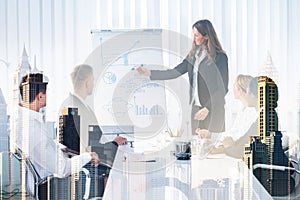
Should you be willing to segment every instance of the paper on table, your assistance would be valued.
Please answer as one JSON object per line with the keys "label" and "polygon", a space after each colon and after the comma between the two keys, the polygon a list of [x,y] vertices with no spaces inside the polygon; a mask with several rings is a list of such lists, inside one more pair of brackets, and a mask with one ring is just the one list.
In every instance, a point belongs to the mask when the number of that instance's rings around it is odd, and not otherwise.
{"label": "paper on table", "polygon": [[206,158],[209,159],[221,159],[226,158],[226,155],[224,154],[208,154]]}

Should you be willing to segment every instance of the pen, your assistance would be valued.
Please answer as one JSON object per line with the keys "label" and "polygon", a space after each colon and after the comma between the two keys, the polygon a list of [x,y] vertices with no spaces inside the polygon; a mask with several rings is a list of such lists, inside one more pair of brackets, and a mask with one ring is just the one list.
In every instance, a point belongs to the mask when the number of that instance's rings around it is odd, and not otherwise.
{"label": "pen", "polygon": [[137,161],[139,160],[135,161],[131,161],[134,162],[156,162],[156,160],[145,160]]}
{"label": "pen", "polygon": [[[135,67],[132,67],[131,70],[135,70],[136,69],[136,65]],[[143,67],[145,65],[143,64],[138,65]]]}
{"label": "pen", "polygon": [[144,162],[156,162],[156,160],[147,160]]}

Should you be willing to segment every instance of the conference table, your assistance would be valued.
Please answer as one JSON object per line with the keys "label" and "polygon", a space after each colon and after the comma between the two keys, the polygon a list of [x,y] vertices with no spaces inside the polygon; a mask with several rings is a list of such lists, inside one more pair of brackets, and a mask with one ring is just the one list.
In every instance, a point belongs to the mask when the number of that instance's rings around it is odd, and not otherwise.
{"label": "conference table", "polygon": [[261,199],[266,200],[272,198],[264,188],[247,168],[243,161],[229,157],[223,154],[213,155],[209,155],[202,157],[194,153],[189,160],[178,160],[174,154],[174,142],[170,142],[170,144],[161,148],[144,151],[146,150],[138,151],[128,145],[119,147],[106,186],[103,199],[108,200],[157,200],[166,199],[170,200],[203,199],[207,200],[214,199],[230,200],[235,199]]}

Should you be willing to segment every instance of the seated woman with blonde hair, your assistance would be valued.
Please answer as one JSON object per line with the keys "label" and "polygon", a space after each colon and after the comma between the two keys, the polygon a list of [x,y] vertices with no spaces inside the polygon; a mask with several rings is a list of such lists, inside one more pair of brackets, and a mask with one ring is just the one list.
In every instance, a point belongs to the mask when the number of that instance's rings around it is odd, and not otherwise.
{"label": "seated woman with blonde hair", "polygon": [[236,79],[233,88],[234,98],[239,100],[243,106],[242,110],[238,113],[232,127],[227,131],[220,133],[214,133],[209,131],[205,129],[197,129],[196,132],[200,138],[210,138],[215,143],[219,143],[218,148],[214,148],[211,153],[219,153],[223,152],[223,148],[226,148],[230,146],[247,132],[253,123],[254,123],[258,116],[256,108],[257,108],[257,96],[255,95],[249,96],[249,90],[248,88],[250,83],[253,78],[252,76],[248,75],[239,74]]}

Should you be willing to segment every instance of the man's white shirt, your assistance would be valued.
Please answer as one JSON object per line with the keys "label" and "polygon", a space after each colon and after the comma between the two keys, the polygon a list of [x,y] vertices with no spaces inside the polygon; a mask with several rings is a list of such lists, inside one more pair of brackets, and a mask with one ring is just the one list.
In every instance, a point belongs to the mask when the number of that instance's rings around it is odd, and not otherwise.
{"label": "man's white shirt", "polygon": [[41,113],[19,106],[14,123],[13,130],[15,134],[15,143],[17,147],[22,150],[23,154],[29,157],[40,177],[44,178],[50,175],[58,177],[65,177],[69,175],[81,171],[79,170],[92,159],[89,153],[84,153],[80,155],[69,158],[64,154],[62,150],[63,146],[49,136],[43,120],[43,117]]}

